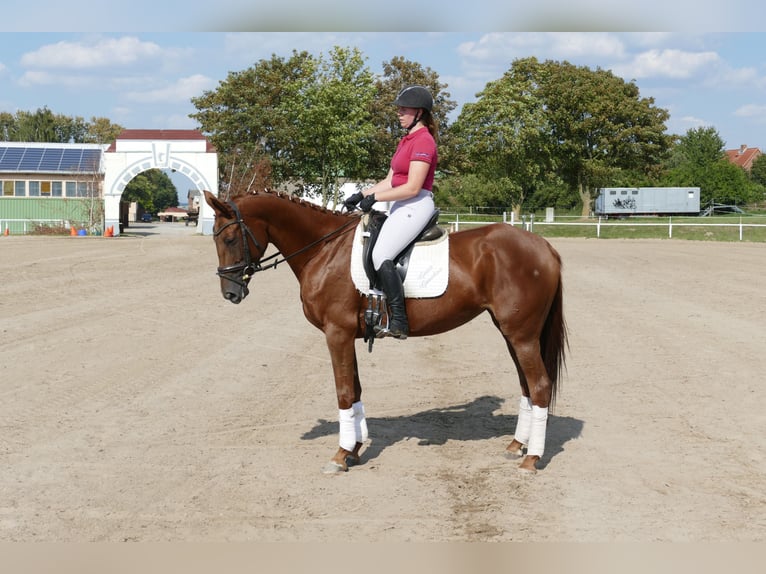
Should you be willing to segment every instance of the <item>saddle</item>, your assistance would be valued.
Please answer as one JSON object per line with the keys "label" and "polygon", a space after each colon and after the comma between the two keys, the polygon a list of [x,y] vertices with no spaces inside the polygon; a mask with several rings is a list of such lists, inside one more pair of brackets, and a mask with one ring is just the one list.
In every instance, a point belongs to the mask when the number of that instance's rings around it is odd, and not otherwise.
{"label": "saddle", "polygon": [[[382,322],[384,311],[387,318],[387,311],[372,259],[372,252],[382,227],[388,216],[384,213],[373,209],[363,217],[363,242],[362,257],[364,270],[369,281],[370,289],[368,293],[368,306],[365,312],[365,332],[364,341],[368,343],[371,353],[375,335],[374,328]],[[438,221],[440,210],[436,209],[428,222],[419,235],[402,250],[393,260],[395,267],[404,284],[406,278],[411,255],[417,243],[422,242],[434,241],[444,235],[444,230],[438,226]]]}

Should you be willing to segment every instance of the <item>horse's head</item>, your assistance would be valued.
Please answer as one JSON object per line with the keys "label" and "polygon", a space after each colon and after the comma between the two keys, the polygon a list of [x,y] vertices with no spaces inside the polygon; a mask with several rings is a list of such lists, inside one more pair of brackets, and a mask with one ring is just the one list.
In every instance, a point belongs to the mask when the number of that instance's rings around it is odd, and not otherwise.
{"label": "horse's head", "polygon": [[219,260],[219,265],[217,272],[221,281],[221,291],[224,298],[235,304],[240,303],[249,293],[248,285],[253,273],[260,269],[259,262],[265,251],[265,247],[258,241],[252,231],[245,222],[235,202],[231,201],[225,203],[221,201],[206,189],[204,193],[206,201],[215,211],[215,221],[213,233]]}

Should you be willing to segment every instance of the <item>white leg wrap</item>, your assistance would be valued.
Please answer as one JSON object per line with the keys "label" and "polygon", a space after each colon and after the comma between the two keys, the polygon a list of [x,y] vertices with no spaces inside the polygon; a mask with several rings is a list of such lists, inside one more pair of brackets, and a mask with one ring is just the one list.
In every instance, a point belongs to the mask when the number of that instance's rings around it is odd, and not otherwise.
{"label": "white leg wrap", "polygon": [[356,444],[355,417],[353,408],[347,409],[339,409],[339,421],[340,431],[339,446],[348,451],[353,451]]}
{"label": "white leg wrap", "polygon": [[542,457],[545,447],[548,413],[548,407],[544,408],[532,405],[530,436],[528,446],[527,455]]}
{"label": "white leg wrap", "polygon": [[354,413],[355,434],[356,442],[363,443],[368,439],[369,434],[363,405],[360,400],[352,405]]}
{"label": "white leg wrap", "polygon": [[526,445],[529,443],[532,419],[532,405],[529,397],[522,396],[519,405],[519,411],[514,439],[522,444]]}

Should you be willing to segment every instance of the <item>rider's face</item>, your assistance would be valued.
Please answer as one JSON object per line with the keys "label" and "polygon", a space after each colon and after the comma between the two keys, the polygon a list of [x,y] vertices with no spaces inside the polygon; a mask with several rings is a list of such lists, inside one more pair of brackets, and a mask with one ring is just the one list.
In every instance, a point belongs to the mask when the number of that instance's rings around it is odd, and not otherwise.
{"label": "rider's face", "polygon": [[415,108],[405,107],[399,106],[397,109],[397,113],[401,126],[405,127],[409,126],[418,115],[419,109]]}

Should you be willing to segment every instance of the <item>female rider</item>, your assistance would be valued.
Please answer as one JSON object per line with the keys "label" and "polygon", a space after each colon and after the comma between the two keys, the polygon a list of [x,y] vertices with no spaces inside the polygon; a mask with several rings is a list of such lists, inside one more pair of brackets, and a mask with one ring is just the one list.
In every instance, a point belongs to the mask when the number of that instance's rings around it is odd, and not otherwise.
{"label": "female rider", "polygon": [[398,107],[399,124],[408,132],[400,141],[392,158],[389,171],[385,178],[371,187],[349,197],[344,203],[345,208],[351,210],[358,204],[363,211],[368,212],[376,201],[392,202],[388,216],[382,227],[372,253],[372,262],[377,274],[379,284],[387,299],[391,313],[387,328],[378,328],[377,337],[392,336],[398,339],[406,339],[409,332],[402,281],[394,265],[395,257],[419,235],[432,216],[435,209],[432,192],[434,177],[438,159],[436,142],[437,126],[431,113],[434,98],[426,87],[416,85],[403,88],[393,103]]}

